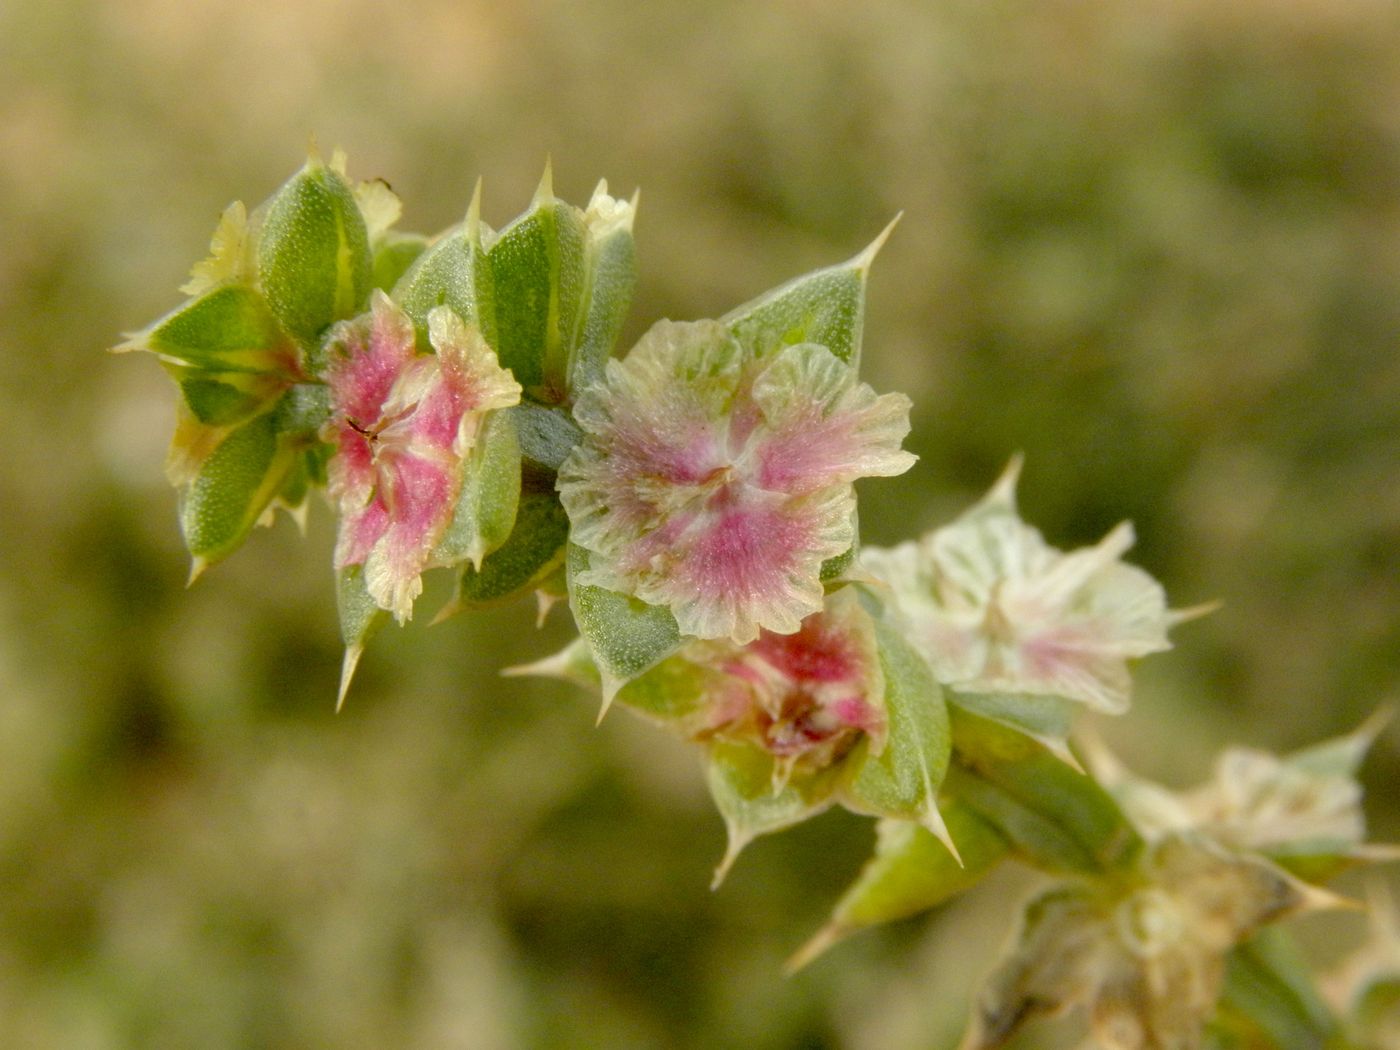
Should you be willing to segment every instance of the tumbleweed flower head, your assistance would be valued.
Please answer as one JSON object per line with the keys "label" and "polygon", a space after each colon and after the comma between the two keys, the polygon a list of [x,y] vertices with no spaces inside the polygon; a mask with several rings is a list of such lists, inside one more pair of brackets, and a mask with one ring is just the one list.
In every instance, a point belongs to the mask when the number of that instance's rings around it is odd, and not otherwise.
{"label": "tumbleweed flower head", "polygon": [[1251,748],[1229,747],[1217,758],[1211,779],[1190,790],[1178,793],[1129,773],[1100,743],[1090,747],[1090,761],[1097,779],[1110,790],[1138,831],[1151,841],[1181,831],[1203,835],[1227,848],[1259,852],[1276,857],[1340,856],[1359,860],[1388,858],[1389,849],[1364,845],[1365,822],[1358,768],[1382,721],[1374,719],[1347,735],[1284,757]]}
{"label": "tumbleweed flower head", "polygon": [[1161,586],[1146,573],[1119,560],[1133,542],[1132,526],[1123,522],[1095,546],[1064,553],[1048,545],[1037,530],[1023,523],[1016,512],[1014,492],[1018,464],[1014,463],[985,499],[950,525],[892,549],[864,548],[860,564],[890,587],[897,616],[942,683],[967,691],[1059,696],[1114,714],[1126,709],[1131,691],[1127,660],[1170,647],[1166,630],[1181,617],[1168,610]]}
{"label": "tumbleweed flower head", "polygon": [[573,525],[572,540],[591,552],[589,568],[580,580],[671,608],[684,635],[749,643],[763,630],[789,634],[822,605],[821,563],[846,551],[853,542],[854,481],[861,476],[897,476],[915,461],[899,447],[908,430],[909,399],[897,394],[878,395],[827,349],[815,344],[795,344],[757,355],[747,353],[721,323],[660,323],[649,331],[623,361],[609,361],[603,379],[580,395],[575,414],[586,435],[560,469],[558,488]]}
{"label": "tumbleweed flower head", "polygon": [[775,758],[775,784],[784,783],[794,768],[817,771],[844,757],[865,734],[877,753],[883,746],[887,729],[884,708],[884,683],[873,623],[849,586],[827,597],[824,609],[805,618],[796,633],[780,634],[765,630],[746,646],[727,641],[696,641],[682,651],[681,659],[718,674],[706,675],[707,693],[688,729],[695,739],[705,740],[718,738],[756,744]]}
{"label": "tumbleweed flower head", "polygon": [[1365,837],[1361,784],[1355,777],[1337,772],[1322,772],[1299,767],[1266,752],[1247,748],[1230,748],[1223,753],[1217,763],[1213,781],[1189,794],[1185,800],[1202,828],[1219,841],[1236,848],[1262,850],[1291,844],[1322,843],[1355,848]]}
{"label": "tumbleweed flower head", "polygon": [[1156,1050],[1202,1046],[1203,1029],[1214,1012],[1222,989],[1228,952],[1264,926],[1300,912],[1332,904],[1329,897],[1299,882],[1262,857],[1234,854],[1205,839],[1175,834],[1148,850],[1135,879],[1066,883],[1049,890],[1027,906],[1018,945],[984,988],[965,1050],[987,1050],[1004,1045],[1025,1022],[1038,1015],[1056,1014],[1076,1006],[1087,1007],[1096,1044],[1107,1050]]}
{"label": "tumbleweed flower head", "polygon": [[452,519],[466,461],[486,412],[518,403],[521,389],[480,335],[446,307],[437,307],[428,316],[429,339],[436,353],[417,354],[413,322],[387,296],[376,291],[370,313],[339,325],[330,338],[331,353],[327,371],[332,413],[321,435],[335,447],[328,469],[328,490],[342,517],[334,559],[337,569],[363,564],[367,590],[376,603],[403,622],[410,617],[414,600],[421,591],[421,573],[432,565],[432,550]]}

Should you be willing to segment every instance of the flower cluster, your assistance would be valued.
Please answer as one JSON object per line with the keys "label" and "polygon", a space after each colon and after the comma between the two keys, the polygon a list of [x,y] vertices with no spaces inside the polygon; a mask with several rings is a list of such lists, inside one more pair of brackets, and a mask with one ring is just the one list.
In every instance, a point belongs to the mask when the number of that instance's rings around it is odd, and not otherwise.
{"label": "flower cluster", "polygon": [[[729,839],[716,882],[748,842],[836,805],[882,819],[874,856],[797,962],[805,962],[849,933],[941,904],[1011,857],[1060,880],[1028,907],[1018,942],[983,994],[967,1046],[1001,1047],[1030,1017],[1085,1005],[1098,1043],[1109,1050],[1197,1047],[1241,966],[1287,984],[1258,947],[1276,920],[1335,901],[1316,884],[1344,866],[1391,856],[1365,844],[1356,771],[1376,727],[1283,759],[1242,748],[1224,753],[1209,784],[1180,795],[1131,776],[1101,752],[1082,767],[1069,736],[1082,710],[1119,715],[1130,705],[1132,660],[1169,648],[1168,630],[1192,614],[1169,610],[1162,586],[1122,558],[1134,542],[1127,522],[1087,549],[1058,551],[1017,514],[1018,461],[958,520],[891,549],[859,548],[854,482],[908,471],[909,399],[875,391],[858,377],[867,274],[887,231],[855,258],[787,282],[715,320],[656,323],[625,355],[613,357],[635,279],[631,203],[598,189],[583,210],[555,198],[548,170],[527,210],[497,232],[481,221],[479,187],[463,222],[432,238],[393,230],[401,205],[384,182],[350,183],[342,156],[312,159],[260,208],[230,205],[183,291],[190,299],[118,348],[152,351],[178,383],[182,404],[169,464],[194,573],[232,553],[277,505],[303,516],[310,491],[323,488],[340,522],[334,557],[345,658],[341,697],[368,638],[387,617],[408,621],[431,568],[456,573],[455,612],[536,594],[567,600],[580,637],[559,655],[521,670],[575,679],[695,744]],[[1393,1038],[1394,957],[1375,947],[1344,982],[1357,1040]],[[1259,997],[1232,1007],[1249,1046],[1280,1026]],[[1330,1033],[1318,1022],[1303,1042],[1319,1046]]]}

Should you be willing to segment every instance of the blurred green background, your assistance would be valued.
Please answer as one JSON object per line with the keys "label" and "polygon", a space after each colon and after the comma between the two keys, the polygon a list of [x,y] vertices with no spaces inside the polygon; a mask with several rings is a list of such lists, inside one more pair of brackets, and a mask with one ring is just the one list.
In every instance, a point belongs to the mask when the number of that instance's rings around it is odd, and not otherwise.
{"label": "blurred green background", "polygon": [[[625,342],[659,317],[711,317],[794,274],[853,255],[899,210],[905,217],[872,273],[865,377],[914,397],[913,472],[863,489],[865,539],[887,544],[952,517],[1024,450],[1024,511],[1061,547],[1091,542],[1123,517],[1138,524],[1137,562],[1161,577],[1177,606],[1222,598],[1222,611],[1177,631],[1178,650],[1141,664],[1135,710],[1100,729],[1140,770],[1180,786],[1201,777],[1226,739],[1283,749],[1348,729],[1400,688],[1400,6],[1380,0],[1010,0],[589,3],[325,0],[0,0],[0,481],[0,1044],[28,1048],[951,1048],[974,986],[1009,931],[1009,899],[1029,883],[1012,872],[937,915],[861,936],[789,980],[780,963],[815,928],[870,846],[870,822],[835,813],[751,847],[718,893],[705,888],[723,842],[691,751],[619,713],[594,730],[594,703],[562,686],[497,677],[498,668],[550,653],[569,637],[560,612],[537,634],[530,606],[383,633],[368,653],[344,714],[332,714],[340,656],[329,567],[332,520],[317,504],[304,541],[285,518],[188,591],[172,495],[161,475],[174,391],[153,360],[104,356],[102,349],[167,309],[228,200],[260,201],[299,165],[309,136],[348,149],[353,176],[386,176],[406,202],[405,228],[433,231],[458,219],[480,174],[487,219],[498,227],[526,205],[548,155],[561,196],[582,203],[600,175],[622,196],[640,186],[640,284]],[[1375,837],[1400,840],[1400,730],[1387,731],[1365,771]],[[1055,1028],[1017,1045],[1070,1046]]]}

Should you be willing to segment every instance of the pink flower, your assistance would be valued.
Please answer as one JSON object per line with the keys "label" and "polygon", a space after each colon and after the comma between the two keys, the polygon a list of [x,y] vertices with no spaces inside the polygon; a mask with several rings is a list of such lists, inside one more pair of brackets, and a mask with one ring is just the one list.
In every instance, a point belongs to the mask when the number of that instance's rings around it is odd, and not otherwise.
{"label": "pink flower", "polygon": [[702,694],[686,729],[697,740],[721,739],[757,745],[775,758],[775,789],[781,788],[796,766],[815,773],[846,756],[864,734],[870,736],[877,754],[885,741],[884,682],[873,625],[850,587],[831,594],[823,610],[806,617],[793,634],[777,634],[763,629],[756,640],[742,646],[726,641],[690,643],[677,658],[703,673],[697,678]]}
{"label": "pink flower", "polygon": [[370,313],[339,325],[332,335],[327,377],[331,393],[331,416],[321,435],[336,447],[329,465],[329,493],[342,515],[334,566],[363,565],[367,591],[379,606],[406,622],[421,588],[421,572],[433,566],[433,549],[452,519],[468,458],[486,412],[517,404],[522,390],[475,328],[467,325],[444,305],[428,315],[429,338],[436,354],[417,354],[413,322],[386,295],[375,292]]}
{"label": "pink flower", "polygon": [[748,356],[722,323],[661,323],[652,328],[623,361],[609,361],[604,379],[581,394],[574,413],[586,436],[560,469],[558,488],[573,525],[572,540],[592,552],[583,581],[671,608],[684,635],[749,643],[764,629],[786,635],[822,606],[821,563],[846,551],[853,542],[854,481],[857,477],[898,475],[915,461],[898,447],[908,431],[909,400],[898,393],[878,396],[823,346],[802,343]]}

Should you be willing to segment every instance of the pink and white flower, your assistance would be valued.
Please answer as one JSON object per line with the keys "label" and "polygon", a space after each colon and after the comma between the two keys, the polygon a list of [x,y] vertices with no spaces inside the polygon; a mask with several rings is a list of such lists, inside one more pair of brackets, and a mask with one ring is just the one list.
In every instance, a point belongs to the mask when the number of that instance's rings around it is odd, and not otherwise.
{"label": "pink and white flower", "polygon": [[887,731],[884,703],[885,684],[873,624],[850,587],[829,595],[824,609],[805,618],[796,633],[780,634],[765,630],[746,646],[726,641],[694,641],[676,659],[699,669],[702,694],[686,727],[690,737],[701,741],[718,739],[754,744],[773,756],[775,791],[785,784],[795,767],[816,773],[844,757],[866,735],[877,754],[883,747]]}
{"label": "pink and white flower", "polygon": [[321,436],[336,447],[329,464],[328,488],[342,518],[334,560],[337,569],[362,564],[367,591],[377,604],[405,622],[422,587],[421,572],[433,566],[433,548],[452,520],[466,465],[486,413],[519,403],[521,388],[477,330],[443,305],[428,314],[429,339],[436,354],[417,354],[413,321],[381,292],[375,292],[370,313],[339,325],[331,335],[327,378],[331,395],[331,416]]}
{"label": "pink and white flower", "polygon": [[954,523],[891,549],[864,548],[859,563],[891,588],[895,613],[941,683],[969,692],[1026,694],[1067,698],[1108,713],[1120,713],[1128,707],[1131,684],[1127,660],[1169,648],[1167,629],[1190,614],[1169,611],[1161,586],[1145,572],[1120,560],[1134,540],[1131,524],[1120,524],[1095,546],[1065,553],[1048,545],[1038,531],[1019,520],[1013,495],[1020,464],[1014,462],[986,497]]}
{"label": "pink and white flower", "polygon": [[609,361],[604,378],[580,396],[574,413],[586,436],[561,467],[557,486],[573,526],[572,540],[591,552],[589,568],[580,580],[670,608],[685,635],[747,643],[763,630],[788,635],[822,606],[821,562],[846,552],[853,542],[854,479],[902,474],[916,458],[898,447],[908,431],[909,400],[900,394],[877,395],[824,346],[798,343],[758,356],[747,354],[722,323],[708,322],[656,324],[623,361]]}

